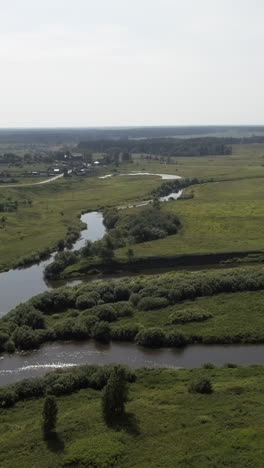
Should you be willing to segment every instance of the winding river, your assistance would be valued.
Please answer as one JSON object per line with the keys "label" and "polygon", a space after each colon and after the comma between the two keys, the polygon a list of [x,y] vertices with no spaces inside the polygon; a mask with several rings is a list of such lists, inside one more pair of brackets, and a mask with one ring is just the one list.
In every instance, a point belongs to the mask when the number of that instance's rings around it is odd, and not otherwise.
{"label": "winding river", "polygon": [[[99,344],[91,340],[84,342],[61,342],[45,344],[37,350],[10,355],[6,354],[0,357],[0,384],[2,385],[14,382],[20,379],[42,375],[51,370],[61,367],[69,367],[82,364],[104,364],[115,363],[126,364],[132,367],[164,367],[175,368],[184,367],[188,368],[199,367],[209,361],[219,366],[229,362],[246,365],[251,364],[264,364],[264,345],[192,345],[179,349],[151,349],[141,348],[129,343],[111,343],[107,345]],[[4,315],[19,303],[26,301],[36,294],[52,289],[52,285],[48,284],[44,281],[43,274],[45,267],[54,260],[55,252],[49,259],[27,268],[11,270],[0,274],[0,299],[1,303],[0,316]],[[81,236],[74,245],[72,249],[79,249],[84,246],[87,240],[95,241],[101,239],[105,233],[102,213],[94,211],[81,216],[81,220],[88,226],[81,232]],[[176,192],[160,198],[161,201],[167,201],[171,198],[177,199],[182,192]],[[171,179],[180,177],[163,174],[158,174],[164,179]],[[137,206],[148,204],[152,200],[148,200],[137,204]],[[128,175],[148,175],[148,173],[134,173]],[[104,178],[113,176],[110,174],[102,177]]]}
{"label": "winding river", "polygon": [[[33,296],[43,292],[47,290],[52,289],[53,285],[46,283],[43,275],[45,267],[53,261],[55,254],[54,252],[48,259],[28,267],[19,269],[13,269],[6,272],[0,273],[0,317],[4,315],[13,308],[20,303],[28,300]],[[95,211],[81,215],[81,221],[86,224],[86,228],[81,231],[81,236],[73,246],[73,250],[77,250],[83,247],[87,240],[95,241],[102,238],[106,231],[104,226],[102,213]],[[154,174],[142,172],[134,172],[127,174],[121,174],[122,176],[127,175],[155,175],[160,176],[162,180],[169,179],[178,179],[180,176],[165,174]],[[161,197],[160,201],[167,201],[170,197],[176,199],[181,195],[181,191],[169,194],[167,197]],[[128,205],[128,207],[147,205],[152,200],[148,200],[141,203]],[[100,178],[110,177],[113,175],[109,174]],[[118,208],[127,208],[127,206],[122,206]]]}

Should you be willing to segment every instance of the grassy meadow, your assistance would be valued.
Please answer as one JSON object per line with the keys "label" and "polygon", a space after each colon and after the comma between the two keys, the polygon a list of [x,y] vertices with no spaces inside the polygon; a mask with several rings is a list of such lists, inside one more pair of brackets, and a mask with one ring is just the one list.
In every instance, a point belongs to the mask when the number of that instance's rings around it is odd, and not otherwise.
{"label": "grassy meadow", "polygon": [[[130,385],[129,401],[126,406],[126,415],[118,426],[107,426],[102,418],[101,403],[101,392],[90,389],[82,390],[67,396],[62,396],[57,399],[58,407],[57,435],[55,439],[44,442],[41,430],[41,416],[44,398],[19,402],[12,408],[0,410],[0,465],[4,468],[12,468],[16,466],[23,468],[47,468],[87,466],[93,467],[152,468],[199,467],[207,468],[233,466],[262,468],[264,453],[263,441],[264,431],[264,417],[263,394],[264,376],[263,367],[259,366],[246,367],[186,370],[165,370],[156,369],[136,371],[137,381]],[[189,382],[199,376],[210,378],[215,391],[209,395],[188,393],[187,387]]]}
{"label": "grassy meadow", "polygon": [[[135,155],[133,164],[123,164],[116,168],[110,167],[105,169],[104,173],[122,173],[145,170],[147,172],[176,174],[185,177],[197,177],[203,180],[214,179],[220,183],[209,183],[193,187],[194,198],[174,203],[168,203],[162,208],[178,214],[182,223],[182,228],[179,234],[160,240],[134,246],[135,255],[140,257],[178,254],[250,250],[258,250],[264,248],[263,233],[263,210],[264,146],[234,145],[232,156],[171,158],[172,164],[166,164],[155,161],[141,159],[139,155]],[[19,206],[17,213],[5,213],[6,223],[0,223],[0,270],[8,269],[24,258],[44,249],[54,246],[61,239],[65,237],[68,226],[80,227],[79,216],[82,210],[98,209],[104,206],[116,206],[149,198],[151,190],[161,184],[161,179],[153,176],[129,176],[103,179],[97,177],[62,179],[43,186],[12,188],[0,186],[0,198],[9,197],[18,200]],[[124,250],[119,250],[116,257],[124,257]],[[27,204],[30,199],[32,204]]]}

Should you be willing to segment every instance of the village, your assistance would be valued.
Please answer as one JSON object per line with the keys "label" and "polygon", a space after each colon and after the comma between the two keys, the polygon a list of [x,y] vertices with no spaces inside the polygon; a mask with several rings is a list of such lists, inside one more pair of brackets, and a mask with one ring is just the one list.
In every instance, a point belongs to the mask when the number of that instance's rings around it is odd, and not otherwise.
{"label": "village", "polygon": [[88,162],[83,153],[71,153],[67,152],[62,159],[54,159],[54,162],[47,164],[36,162],[32,162],[29,169],[26,168],[27,165],[22,159],[19,163],[15,162],[10,162],[8,165],[0,166],[0,178],[2,182],[11,178],[40,178],[53,177],[62,174],[68,176],[71,174],[82,177],[94,174],[95,170],[102,165],[102,161],[94,160],[91,156]]}

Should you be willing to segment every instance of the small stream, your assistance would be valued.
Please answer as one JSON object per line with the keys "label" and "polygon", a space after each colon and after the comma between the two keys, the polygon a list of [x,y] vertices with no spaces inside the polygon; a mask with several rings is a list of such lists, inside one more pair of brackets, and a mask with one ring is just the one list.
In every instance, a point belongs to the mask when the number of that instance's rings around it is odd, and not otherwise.
{"label": "small stream", "polygon": [[[54,252],[47,260],[42,261],[38,264],[33,265],[26,268],[16,269],[10,270],[7,272],[0,273],[0,316],[4,315],[13,308],[20,303],[28,300],[33,296],[53,288],[53,287],[44,281],[44,273],[45,267],[53,261],[55,254]],[[79,249],[83,247],[87,240],[95,241],[101,239],[105,233],[105,227],[103,223],[103,214],[95,211],[81,215],[81,221],[86,223],[87,227],[81,232],[81,237],[77,240],[73,246],[73,250]]]}
{"label": "small stream", "polygon": [[197,368],[208,362],[214,363],[218,367],[230,362],[242,365],[264,364],[264,345],[190,345],[184,348],[173,348],[155,349],[141,348],[129,343],[113,342],[109,344],[100,344],[93,341],[83,342],[58,342],[43,345],[40,349],[28,352],[16,353],[12,355],[6,355],[0,358],[0,379],[1,385],[12,383],[25,378],[30,378],[44,375],[54,369],[71,367],[84,364],[95,364],[102,365],[115,363],[127,365],[134,368],[142,367],[153,368],[157,367],[168,368]]}

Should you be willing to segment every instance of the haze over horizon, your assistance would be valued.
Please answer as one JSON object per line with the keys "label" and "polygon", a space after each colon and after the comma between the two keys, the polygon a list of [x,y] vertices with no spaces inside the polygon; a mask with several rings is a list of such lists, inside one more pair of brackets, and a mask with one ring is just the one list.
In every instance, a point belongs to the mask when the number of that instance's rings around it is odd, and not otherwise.
{"label": "haze over horizon", "polygon": [[264,121],[262,108],[264,69],[262,47],[264,36],[263,24],[264,3],[260,0],[199,0],[133,0],[100,0],[96,2],[88,0],[47,0],[42,3],[31,0],[12,0],[2,5],[0,23],[0,58],[2,67],[0,95],[1,105],[0,128],[98,127],[216,125],[262,125]]}

